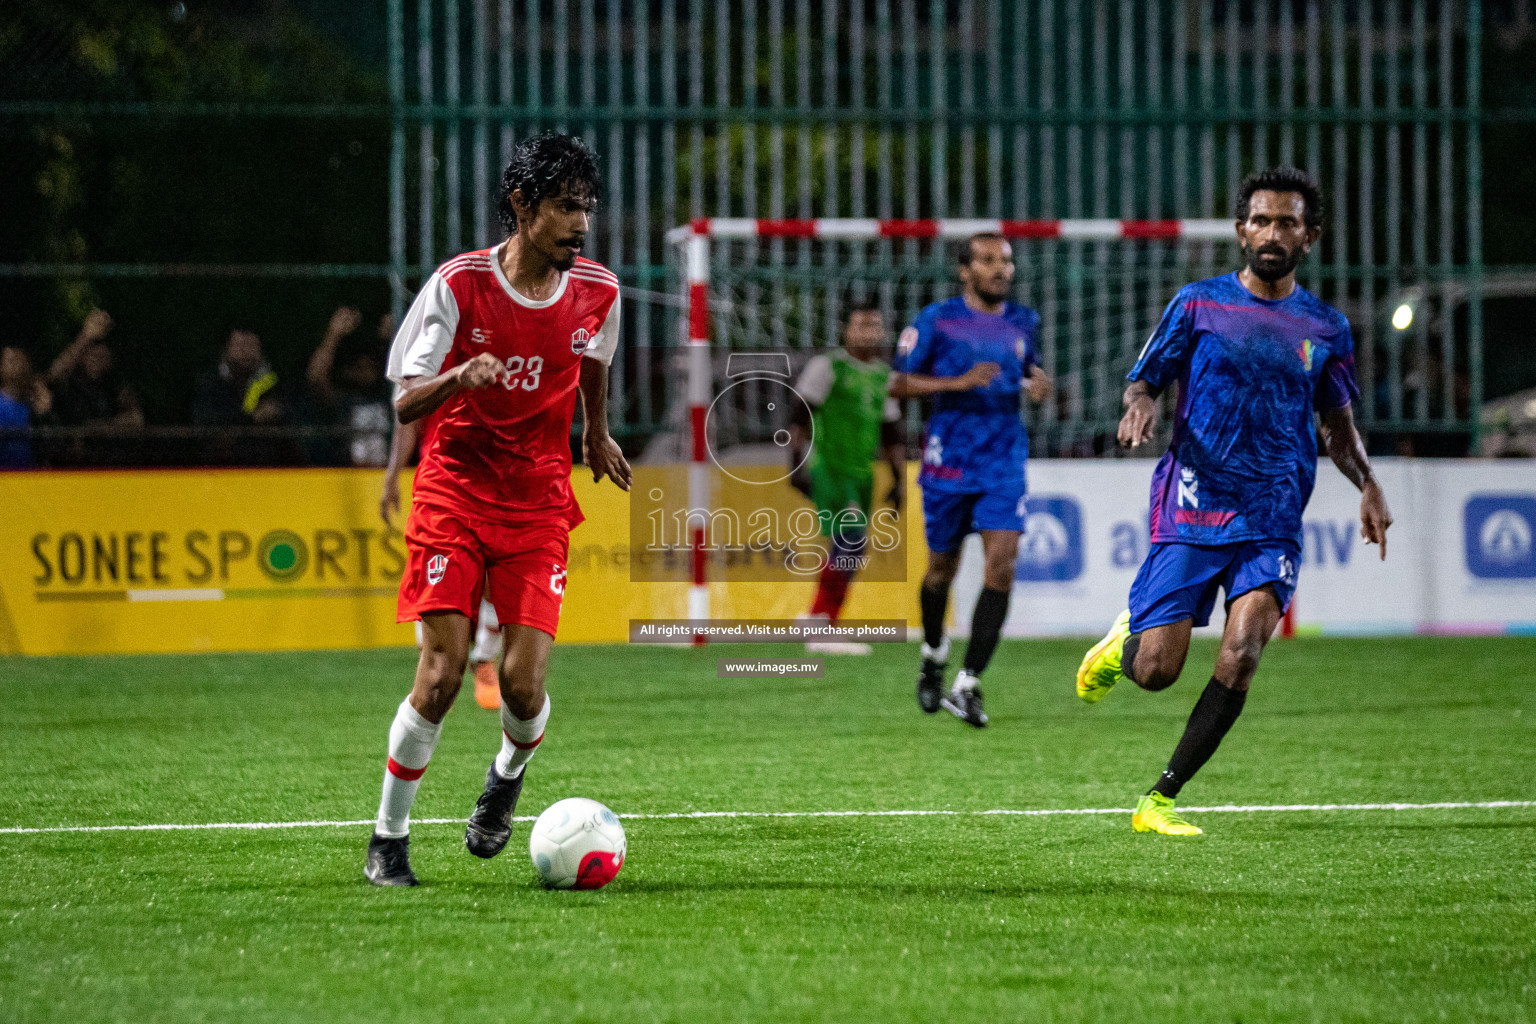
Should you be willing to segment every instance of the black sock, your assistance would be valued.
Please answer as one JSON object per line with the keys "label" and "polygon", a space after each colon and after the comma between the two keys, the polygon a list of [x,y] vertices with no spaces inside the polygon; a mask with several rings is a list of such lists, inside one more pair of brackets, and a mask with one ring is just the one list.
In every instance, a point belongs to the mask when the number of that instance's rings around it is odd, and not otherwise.
{"label": "black sock", "polygon": [[1134,633],[1125,640],[1122,648],[1121,671],[1124,676],[1134,682],[1135,676],[1132,670],[1136,654],[1139,649],[1142,634]]}
{"label": "black sock", "polygon": [[1152,788],[1168,798],[1175,797],[1181,789],[1209,759],[1241,712],[1246,698],[1246,691],[1233,690],[1221,684],[1213,677],[1208,683],[1188,720],[1185,730],[1165,771]]}
{"label": "black sock", "polygon": [[1003,623],[1006,618],[1011,595],[1010,591],[983,588],[977,599],[972,619],[970,640],[967,645],[963,667],[973,675],[978,676],[984,671],[996,648]]}
{"label": "black sock", "polygon": [[1149,792],[1157,792],[1171,799],[1176,796],[1182,787],[1182,782],[1168,768],[1162,774]]}
{"label": "black sock", "polygon": [[936,649],[944,642],[944,620],[949,594],[948,588],[934,589],[924,586],[920,588],[920,604],[925,643],[932,649]]}

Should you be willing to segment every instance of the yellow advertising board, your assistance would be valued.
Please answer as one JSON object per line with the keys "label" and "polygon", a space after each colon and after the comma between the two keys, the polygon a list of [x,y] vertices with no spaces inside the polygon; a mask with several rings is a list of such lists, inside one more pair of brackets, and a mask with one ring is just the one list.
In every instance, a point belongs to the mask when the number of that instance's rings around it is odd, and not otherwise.
{"label": "yellow advertising board", "polygon": [[[396,594],[404,562],[404,539],[380,521],[378,470],[271,470],[39,472],[0,474],[0,654],[87,654],[386,647],[413,644],[413,628],[395,623]],[[608,482],[596,486],[578,466],[572,482],[588,520],[571,534],[570,564],[559,641],[581,643],[624,643],[630,618],[684,618],[687,584],[630,582],[629,497]],[[808,607],[815,583],[712,584],[711,611],[715,617],[792,618]],[[845,616],[916,619],[916,584],[925,554],[918,530],[907,548],[908,582],[855,584]]]}

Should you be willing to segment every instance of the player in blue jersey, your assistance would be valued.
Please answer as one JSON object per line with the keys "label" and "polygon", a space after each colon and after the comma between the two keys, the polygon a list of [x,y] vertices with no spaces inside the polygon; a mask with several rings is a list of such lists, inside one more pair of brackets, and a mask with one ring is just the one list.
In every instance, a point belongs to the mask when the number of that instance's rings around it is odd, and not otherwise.
{"label": "player in blue jersey", "polygon": [[1077,675],[1077,693],[1084,701],[1097,702],[1123,677],[1148,690],[1163,690],[1179,678],[1193,626],[1207,624],[1219,589],[1224,590],[1227,616],[1215,669],[1162,776],[1140,800],[1132,821],[1135,830],[1187,836],[1201,832],[1173,810],[1176,794],[1211,756],[1240,713],[1261,655],[1294,594],[1301,551],[1302,514],[1313,488],[1318,450],[1314,414],[1320,414],[1328,455],[1361,492],[1361,535],[1386,553],[1386,532],[1392,519],[1354,423],[1350,404],[1358,397],[1351,333],[1346,318],[1295,283],[1295,269],[1321,233],[1322,199],[1318,185],[1302,170],[1279,167],[1250,175],[1242,182],[1236,204],[1237,236],[1247,263],[1241,271],[1187,285],[1174,297],[1130,373],[1118,440],[1133,447],[1150,439],[1157,415],[1156,396],[1173,383],[1180,385],[1171,441],[1154,472],[1151,490],[1151,549],[1131,588],[1129,605],[1106,637],[1086,655]]}
{"label": "player in blue jersey", "polygon": [[[1038,335],[1040,318],[1034,310],[1008,300],[1015,269],[1011,247],[1000,233],[982,233],[969,238],[959,253],[960,296],[927,306],[901,336],[890,389],[893,396],[934,396],[920,473],[929,561],[920,591],[924,639],[916,694],[923,712],[934,713],[942,706],[975,727],[987,725],[979,679],[994,652],[1008,610],[1018,545],[1024,526],[1025,468],[1029,441],[1021,417],[1021,392],[1038,403],[1050,395],[1052,381],[1039,364]],[[974,531],[981,535],[985,558],[984,585],[975,606],[963,667],[947,695],[942,688],[949,647],[944,631],[945,612],[964,537]]]}

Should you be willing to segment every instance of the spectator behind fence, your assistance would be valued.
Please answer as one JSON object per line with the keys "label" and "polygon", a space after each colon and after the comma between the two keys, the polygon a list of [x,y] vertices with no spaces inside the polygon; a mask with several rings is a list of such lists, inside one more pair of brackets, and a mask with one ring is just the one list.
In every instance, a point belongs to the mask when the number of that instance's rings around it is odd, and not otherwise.
{"label": "spectator behind fence", "polygon": [[113,425],[127,427],[142,427],[144,419],[137,394],[115,371],[113,353],[103,340],[114,326],[110,316],[104,311],[94,310],[87,317],[74,341],[54,360],[48,372],[48,381],[55,391],[55,408],[60,421],[66,425]]}
{"label": "spectator behind fence", "polygon": [[[76,338],[53,362],[48,372],[48,381],[54,390],[56,415],[62,425],[113,429],[132,433],[145,424],[137,392],[115,372],[112,350],[103,341],[114,325],[105,311],[94,310],[86,318]],[[56,462],[77,465],[134,462],[139,455],[136,441],[111,441],[96,435],[92,438],[78,437],[63,442],[55,452]]]}
{"label": "spectator behind fence", "polygon": [[210,438],[204,451],[208,462],[229,465],[268,465],[289,464],[300,461],[290,444],[249,428],[282,426],[286,420],[286,410],[274,392],[278,381],[277,375],[263,358],[260,339],[254,332],[237,328],[229,334],[223,357],[216,368],[201,375],[196,382],[192,412],[195,426],[237,428],[224,435]]}
{"label": "spectator behind fence", "polygon": [[25,469],[35,465],[32,439],[21,433],[51,416],[52,396],[45,383],[34,374],[29,355],[19,347],[6,346],[0,349],[0,469]]}
{"label": "spectator behind fence", "polygon": [[[355,332],[362,319],[353,307],[340,307],[333,313],[323,340],[310,359],[306,376],[317,423],[346,428],[338,437],[326,440],[324,461],[339,465],[384,466],[388,458],[390,436],[394,421],[391,389],[385,377],[381,346],[391,340],[394,319],[387,313],[381,318],[376,341],[353,341],[343,348],[342,341]],[[339,373],[332,373],[339,360]]]}

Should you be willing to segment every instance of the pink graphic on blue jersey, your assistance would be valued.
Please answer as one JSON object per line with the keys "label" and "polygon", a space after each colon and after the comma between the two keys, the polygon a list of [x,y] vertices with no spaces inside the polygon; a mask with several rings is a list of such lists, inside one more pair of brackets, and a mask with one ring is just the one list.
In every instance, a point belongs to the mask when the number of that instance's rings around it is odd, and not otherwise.
{"label": "pink graphic on blue jersey", "polygon": [[1021,390],[1032,366],[1038,364],[1039,315],[1028,307],[1008,302],[1000,315],[976,312],[959,297],[926,306],[904,334],[892,367],[898,372],[957,378],[979,363],[995,362],[1001,370],[987,386],[962,392],[945,392],[934,396],[932,414],[928,423],[919,482],[924,489],[954,493],[1024,494],[1028,439],[1021,416]]}
{"label": "pink graphic on blue jersey", "polygon": [[1127,379],[1162,389],[1177,382],[1179,395],[1170,447],[1156,466],[1151,487],[1151,540],[1215,545],[1262,539],[1301,539],[1302,514],[1314,486],[1318,453],[1314,411],[1343,408],[1357,399],[1352,338],[1347,318],[1298,285],[1285,300],[1265,300],[1251,294],[1234,273],[1188,285],[1173,298]]}

